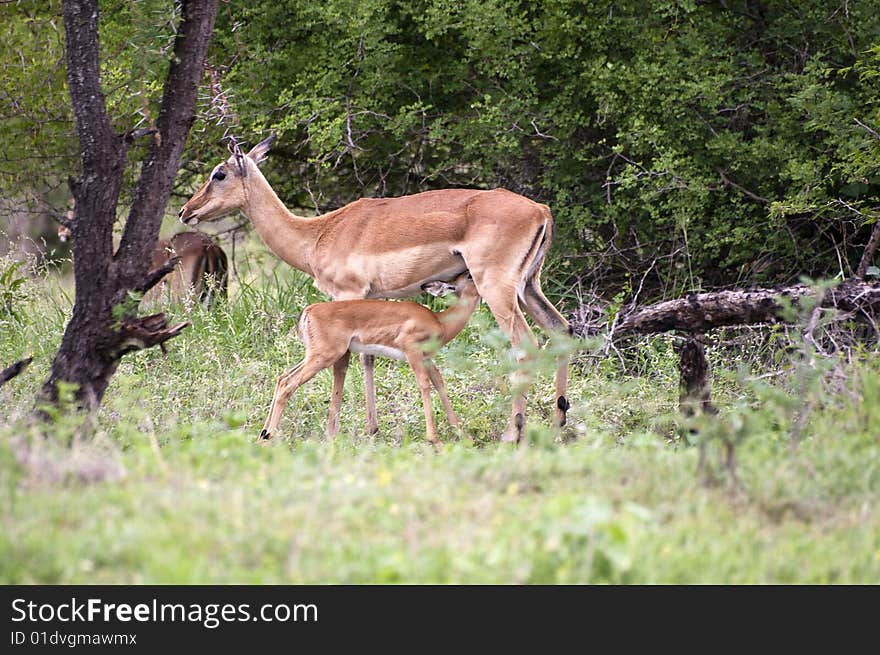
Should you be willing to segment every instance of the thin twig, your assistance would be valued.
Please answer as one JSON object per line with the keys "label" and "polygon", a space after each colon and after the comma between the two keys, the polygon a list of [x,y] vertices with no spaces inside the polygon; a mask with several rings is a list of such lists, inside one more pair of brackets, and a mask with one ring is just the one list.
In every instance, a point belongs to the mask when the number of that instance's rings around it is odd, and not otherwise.
{"label": "thin twig", "polygon": [[752,199],[765,204],[769,204],[770,200],[756,194],[733,181],[727,176],[723,168],[718,168],[717,170],[725,187],[731,187],[736,189],[748,197],[752,198]]}
{"label": "thin twig", "polygon": [[876,139],[880,141],[880,133],[879,133],[856,118],[854,118],[854,122],[859,126],[865,130]]}

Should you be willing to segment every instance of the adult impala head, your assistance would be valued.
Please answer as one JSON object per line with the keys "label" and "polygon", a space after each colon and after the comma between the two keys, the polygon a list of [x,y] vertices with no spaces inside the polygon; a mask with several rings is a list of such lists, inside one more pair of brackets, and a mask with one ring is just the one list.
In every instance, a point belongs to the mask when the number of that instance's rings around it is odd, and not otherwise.
{"label": "adult impala head", "polygon": [[248,153],[243,155],[236,145],[229,159],[215,167],[208,179],[202,186],[180,210],[179,219],[184,224],[195,225],[200,222],[216,220],[244,208],[248,199],[247,178],[265,158],[276,136],[271,135],[252,148]]}

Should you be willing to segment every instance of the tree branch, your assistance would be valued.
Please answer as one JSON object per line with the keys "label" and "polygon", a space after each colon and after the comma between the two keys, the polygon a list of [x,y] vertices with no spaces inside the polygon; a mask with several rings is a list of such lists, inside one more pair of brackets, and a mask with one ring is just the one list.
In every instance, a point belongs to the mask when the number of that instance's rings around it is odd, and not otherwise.
{"label": "tree branch", "polygon": [[32,357],[28,357],[7,367],[0,372],[0,386],[3,386],[7,382],[21,373],[32,361]]}
{"label": "tree branch", "polygon": [[164,342],[177,336],[185,328],[191,325],[190,321],[181,322],[169,328],[164,313],[138,318],[127,318],[122,320],[119,332],[120,342],[111,354],[115,359],[119,359],[125,354],[136,350],[140,350],[159,345],[165,354]]}
{"label": "tree branch", "polygon": [[147,136],[155,135],[159,133],[157,129],[151,128],[142,128],[128,131],[123,137],[127,143],[131,143],[140,138]]}
{"label": "tree branch", "polygon": [[118,267],[119,277],[117,288],[123,290],[139,285],[146,272],[152,247],[156,240],[161,222],[179,166],[189,129],[195,118],[194,111],[200,81],[204,73],[204,63],[217,10],[218,0],[182,0],[182,18],[175,42],[174,51],[166,78],[161,106],[156,125],[158,131],[151,143],[136,189],[131,211],[125,225],[119,248],[114,258],[114,265]]}
{"label": "tree branch", "polygon": [[880,133],[870,127],[856,118],[854,118],[855,123],[866,131],[872,136],[880,142]]}
{"label": "tree branch", "polygon": [[[114,133],[101,89],[98,29],[98,0],[64,0],[62,7],[65,27],[67,79],[80,151],[83,178],[70,184],[75,200],[73,234],[74,271],[76,282],[76,303],[87,302],[88,289],[98,280],[105,280],[113,246],[112,235],[127,153],[127,144]],[[83,220],[75,220],[82,215]]]}
{"label": "tree branch", "polygon": [[67,77],[77,132],[81,146],[81,154],[85,168],[100,164],[100,149],[93,146],[109,143],[115,139],[101,87],[98,33],[98,0],[66,0],[63,4],[63,13],[65,24]]}
{"label": "tree branch", "polygon": [[143,283],[136,287],[134,291],[141,294],[145,293],[157,284],[167,275],[173,271],[175,267],[180,261],[180,256],[174,256],[161,266],[148,272],[146,278]]}
{"label": "tree branch", "polygon": [[736,189],[748,197],[765,204],[769,204],[770,200],[760,196],[743,187],[730,179],[722,168],[717,168],[718,172],[725,187],[731,187]]}

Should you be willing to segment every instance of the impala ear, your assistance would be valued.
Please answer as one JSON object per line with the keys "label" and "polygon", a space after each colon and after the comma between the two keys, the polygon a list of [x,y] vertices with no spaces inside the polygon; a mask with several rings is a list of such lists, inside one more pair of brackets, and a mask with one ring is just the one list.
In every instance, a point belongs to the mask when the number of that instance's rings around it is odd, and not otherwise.
{"label": "impala ear", "polygon": [[275,134],[271,134],[271,135],[253,147],[247,155],[258,165],[264,161],[265,161],[268,152],[276,137]]}
{"label": "impala ear", "polygon": [[[234,160],[234,166],[240,176],[247,177],[247,170],[243,160],[245,155],[243,154],[237,141],[233,135],[227,138],[227,147],[232,157],[231,157],[230,161]],[[224,179],[225,173],[223,177],[217,178],[212,177],[212,179]]]}
{"label": "impala ear", "polygon": [[421,286],[422,290],[430,294],[438,297],[446,295],[455,289],[455,287],[447,282],[437,280],[435,281],[431,281],[426,283]]}

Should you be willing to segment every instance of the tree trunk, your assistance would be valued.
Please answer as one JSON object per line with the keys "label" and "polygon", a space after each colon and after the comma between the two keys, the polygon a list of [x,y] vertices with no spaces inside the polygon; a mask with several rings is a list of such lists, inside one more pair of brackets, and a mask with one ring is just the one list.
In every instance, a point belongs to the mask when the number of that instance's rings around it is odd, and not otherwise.
{"label": "tree trunk", "polygon": [[156,271],[148,271],[152,251],[190,127],[193,121],[196,96],[219,0],[183,0],[182,18],[166,80],[156,133],[143,166],[119,250],[113,254],[112,232],[132,133],[117,135],[113,130],[101,89],[98,32],[98,0],[66,0],[62,3],[66,40],[67,77],[81,153],[82,177],[70,184],[76,202],[72,227],[75,288],[74,309],[41,395],[47,400],[57,401],[59,381],[76,384],[75,397],[86,408],[98,406],[123,353],[163,343],[177,334],[186,324],[168,328],[162,315],[136,319],[134,306],[122,306],[116,317],[113,311],[127,300],[129,290],[143,290],[159,279]]}
{"label": "tree trunk", "polygon": [[690,417],[705,413],[716,414],[717,410],[711,402],[711,390],[709,382],[709,367],[705,352],[705,337],[701,334],[688,334],[679,351],[680,386],[679,403],[680,410],[683,415]]}
{"label": "tree trunk", "polygon": [[880,245],[880,218],[878,218],[875,224],[856,271],[856,277],[862,279],[864,278],[877,250]]}

